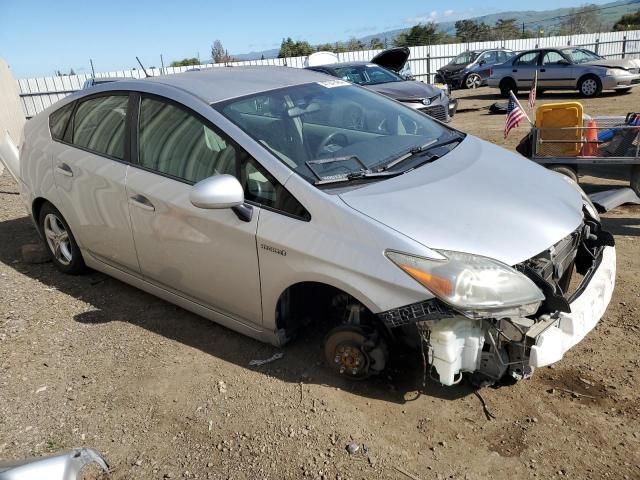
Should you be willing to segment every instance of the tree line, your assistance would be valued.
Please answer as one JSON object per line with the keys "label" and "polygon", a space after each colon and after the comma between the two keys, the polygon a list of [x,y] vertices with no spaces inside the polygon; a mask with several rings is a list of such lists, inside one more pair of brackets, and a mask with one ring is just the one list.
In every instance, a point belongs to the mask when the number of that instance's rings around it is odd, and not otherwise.
{"label": "tree line", "polygon": [[[390,42],[375,36],[366,42],[353,37],[345,42],[325,43],[313,45],[303,39],[294,41],[291,37],[283,38],[279,49],[278,58],[306,56],[318,51],[330,51],[337,53],[350,51],[382,49],[392,47],[416,46],[453,43],[460,43],[531,38],[554,34],[561,35],[571,35],[593,33],[606,29],[597,13],[598,9],[596,5],[587,5],[572,10],[569,14],[558,17],[558,22],[551,22],[549,32],[533,23],[519,24],[515,18],[498,19],[494,25],[472,20],[459,20],[454,23],[455,33],[451,34],[441,30],[435,22],[423,23],[413,26],[408,30],[400,33]],[[613,30],[633,30],[640,29],[640,9],[635,13],[624,15],[613,25]],[[221,40],[215,40],[211,48],[211,63],[227,63],[236,61],[223,46]],[[171,62],[171,67],[197,65],[201,63],[200,59],[193,57]]]}

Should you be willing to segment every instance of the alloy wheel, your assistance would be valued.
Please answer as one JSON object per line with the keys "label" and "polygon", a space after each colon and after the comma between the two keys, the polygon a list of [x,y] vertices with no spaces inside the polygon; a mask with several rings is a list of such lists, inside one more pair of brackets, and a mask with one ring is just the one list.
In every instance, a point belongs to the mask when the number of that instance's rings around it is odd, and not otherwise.
{"label": "alloy wheel", "polygon": [[475,74],[471,74],[466,78],[465,82],[465,86],[469,89],[474,89],[480,87],[481,80],[479,75]]}
{"label": "alloy wheel", "polygon": [[590,78],[583,81],[581,87],[581,92],[586,96],[594,96],[597,90],[597,84],[595,80]]}
{"label": "alloy wheel", "polygon": [[72,262],[73,258],[70,238],[64,224],[56,214],[49,213],[45,216],[44,223],[44,234],[50,250],[57,261],[66,266]]}

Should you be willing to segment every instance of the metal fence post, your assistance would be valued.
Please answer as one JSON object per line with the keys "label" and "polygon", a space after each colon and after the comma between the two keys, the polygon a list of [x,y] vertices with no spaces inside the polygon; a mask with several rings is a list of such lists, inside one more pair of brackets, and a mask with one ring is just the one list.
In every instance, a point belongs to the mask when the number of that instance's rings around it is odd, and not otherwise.
{"label": "metal fence post", "polygon": [[623,35],[622,48],[622,57],[624,60],[625,56],[627,43],[627,39],[626,34],[624,37]]}
{"label": "metal fence post", "polygon": [[432,83],[431,80],[431,64],[430,51],[427,51],[426,59],[427,61],[427,83]]}
{"label": "metal fence post", "polygon": [[600,41],[599,38],[596,38],[595,43],[595,53],[598,54],[599,54],[599,45]]}

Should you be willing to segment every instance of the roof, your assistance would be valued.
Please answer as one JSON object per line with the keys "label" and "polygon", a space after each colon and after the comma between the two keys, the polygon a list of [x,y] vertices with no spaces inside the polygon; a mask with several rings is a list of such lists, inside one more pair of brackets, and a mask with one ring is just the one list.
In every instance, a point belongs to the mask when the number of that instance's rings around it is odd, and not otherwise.
{"label": "roof", "polygon": [[314,71],[296,68],[267,66],[248,66],[246,67],[222,67],[208,68],[201,70],[147,78],[139,81],[160,83],[182,89],[200,98],[208,103],[214,103],[225,100],[285,87],[320,81],[326,81],[326,75]]}
{"label": "roof", "polygon": [[328,64],[318,65],[306,68],[312,69],[317,68],[328,68],[332,69],[344,67],[348,67],[364,65],[374,65],[379,66],[369,61],[350,61],[348,62],[339,62]]}

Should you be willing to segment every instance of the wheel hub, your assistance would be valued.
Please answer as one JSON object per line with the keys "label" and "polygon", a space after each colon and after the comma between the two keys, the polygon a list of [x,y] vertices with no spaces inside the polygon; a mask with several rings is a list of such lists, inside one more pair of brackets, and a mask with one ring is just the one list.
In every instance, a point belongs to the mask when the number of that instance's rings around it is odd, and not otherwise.
{"label": "wheel hub", "polygon": [[353,376],[360,376],[366,369],[368,362],[364,353],[355,345],[342,344],[338,346],[334,360],[336,366],[341,374],[346,373]]}

